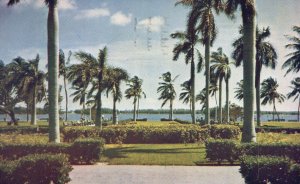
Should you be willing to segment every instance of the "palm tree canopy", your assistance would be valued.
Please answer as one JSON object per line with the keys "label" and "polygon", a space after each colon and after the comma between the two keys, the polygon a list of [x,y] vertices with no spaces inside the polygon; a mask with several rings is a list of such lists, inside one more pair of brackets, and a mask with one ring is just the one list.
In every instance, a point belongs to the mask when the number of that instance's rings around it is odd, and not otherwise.
{"label": "palm tree canopy", "polygon": [[139,76],[135,76],[129,80],[127,84],[128,87],[129,85],[129,88],[125,90],[125,96],[128,100],[129,99],[133,97],[134,98],[134,102],[133,102],[134,104],[137,100],[137,99],[142,97],[146,98],[146,94],[142,91],[142,86],[143,80],[138,77]]}
{"label": "palm tree canopy", "polygon": [[289,99],[293,97],[294,97],[294,98],[293,102],[294,101],[299,98],[300,94],[300,77],[299,77],[295,78],[295,79],[291,81],[292,86],[289,87],[293,90],[287,94],[287,98]]}
{"label": "palm tree canopy", "polygon": [[165,72],[167,73],[162,74],[162,77],[160,77],[163,81],[164,82],[159,82],[159,86],[160,85],[157,90],[157,93],[160,93],[160,97],[158,99],[163,101],[161,108],[162,107],[166,104],[167,101],[174,100],[176,96],[176,93],[173,82],[178,78],[178,75],[172,79],[171,73],[169,72]]}
{"label": "palm tree canopy", "polygon": [[298,35],[298,37],[294,36],[285,36],[287,37],[289,41],[293,42],[294,43],[287,44],[285,47],[289,49],[293,49],[295,51],[288,54],[287,57],[289,57],[282,66],[283,69],[287,68],[286,74],[288,74],[290,72],[295,72],[295,73],[300,71],[300,34],[300,27],[298,26],[294,26],[293,29]]}
{"label": "palm tree canopy", "polygon": [[237,82],[237,88],[236,86],[235,90],[234,94],[235,92],[235,98],[239,100],[242,100],[244,98],[243,91],[243,80],[240,80],[242,81]]}
{"label": "palm tree canopy", "polygon": [[276,100],[280,103],[284,102],[285,98],[285,96],[277,91],[278,86],[279,86],[277,82],[274,78],[270,77],[269,78],[264,80],[261,85],[262,85],[262,88],[260,97],[264,99],[262,100],[261,104],[263,105],[268,104],[266,103],[272,104],[274,100]]}
{"label": "palm tree canopy", "polygon": [[[44,0],[44,1],[47,6],[52,5],[56,6],[58,2],[58,0]],[[11,6],[20,2],[22,0],[9,0],[7,4],[9,6]]]}
{"label": "palm tree canopy", "polygon": [[179,96],[179,100],[183,100],[183,103],[190,103],[191,99],[191,80],[189,80],[185,81],[185,82],[181,84],[182,89],[183,93],[182,91]]}
{"label": "palm tree canopy", "polygon": [[248,22],[249,19],[256,13],[255,10],[255,5],[253,1],[251,0],[227,0],[227,1],[225,5],[225,11],[226,15],[227,15],[231,18],[235,18],[235,17],[234,13],[236,12],[239,6],[241,6],[242,12],[243,23],[244,22]]}
{"label": "palm tree canopy", "polygon": [[211,62],[214,64],[211,67],[211,72],[215,73],[216,77],[220,79],[225,78],[223,79],[228,80],[230,78],[231,74],[231,72],[229,60],[227,56],[222,52],[222,48],[218,48],[218,50],[217,52],[213,52],[211,58],[212,58]]}

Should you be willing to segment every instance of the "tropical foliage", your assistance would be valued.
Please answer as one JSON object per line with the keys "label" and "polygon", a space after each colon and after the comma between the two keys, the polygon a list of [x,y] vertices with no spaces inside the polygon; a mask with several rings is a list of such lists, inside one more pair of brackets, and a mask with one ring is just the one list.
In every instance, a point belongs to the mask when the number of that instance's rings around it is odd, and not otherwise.
{"label": "tropical foliage", "polygon": [[300,77],[295,78],[293,81],[291,81],[292,86],[289,87],[293,90],[287,94],[287,98],[289,99],[293,97],[294,97],[294,100],[292,101],[296,101],[299,97],[298,108],[298,117],[297,119],[299,123],[300,120]]}

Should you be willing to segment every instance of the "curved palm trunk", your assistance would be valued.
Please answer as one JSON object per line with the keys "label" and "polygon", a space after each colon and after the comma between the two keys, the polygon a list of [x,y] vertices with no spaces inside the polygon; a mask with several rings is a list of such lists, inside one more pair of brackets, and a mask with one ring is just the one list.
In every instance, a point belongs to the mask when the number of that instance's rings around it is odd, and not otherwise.
{"label": "curved palm trunk", "polygon": [[222,82],[223,78],[221,77],[219,80],[219,123],[222,123],[223,118],[222,115]]}
{"label": "curved palm trunk", "polygon": [[300,97],[299,97],[298,110],[298,122],[300,122],[300,118],[299,120],[300,116]]}
{"label": "curved palm trunk", "polygon": [[225,111],[226,115],[226,123],[229,123],[230,122],[230,118],[229,114],[230,116],[229,111],[229,79],[227,79],[225,80],[226,84],[226,107]]}
{"label": "curved palm trunk", "polygon": [[[256,18],[254,11],[252,15],[248,15],[252,13],[248,10],[247,11],[243,2],[242,7],[242,14],[244,30],[243,41],[244,45],[243,60],[243,71],[244,85],[243,89],[244,97],[243,103],[244,107],[244,120],[243,125],[242,142],[256,142],[256,135],[254,121],[254,75],[254,70],[256,51],[255,47],[256,39]],[[255,7],[255,0],[252,0],[254,5]]]}
{"label": "curved palm trunk", "polygon": [[255,80],[256,96],[256,108],[257,122],[257,126],[261,126],[260,115],[261,114],[260,111],[260,77],[261,67],[263,67],[258,64],[260,63],[256,61],[256,67]]}
{"label": "curved palm trunk", "polygon": [[273,98],[273,112],[272,117],[273,115],[273,121],[275,121],[275,111],[276,113],[275,106],[275,100]]}
{"label": "curved palm trunk", "polygon": [[217,121],[218,113],[218,106],[217,99],[217,95],[216,92],[214,96],[215,96],[216,107],[215,108],[215,121]]}
{"label": "curved palm trunk", "polygon": [[96,114],[95,125],[101,128],[99,129],[102,129],[102,101],[101,96],[102,96],[100,91],[102,90],[98,89],[99,90],[98,93],[96,101],[97,100]]}
{"label": "curved palm trunk", "polygon": [[66,78],[64,74],[64,83],[65,97],[66,102],[65,106],[66,104],[65,109],[65,121],[69,120],[68,119],[68,96],[66,84]]}
{"label": "curved palm trunk", "polygon": [[194,124],[196,123],[195,114],[195,67],[194,58],[192,54],[191,69],[191,100],[192,110],[191,114],[192,118],[192,123]]}
{"label": "curved palm trunk", "polygon": [[140,100],[139,96],[137,99],[137,103],[136,116],[138,119],[139,115],[139,98]]}
{"label": "curved palm trunk", "polygon": [[116,97],[113,97],[113,116],[112,114],[113,118],[112,116],[113,122],[113,124],[118,124],[117,119],[116,106],[116,100],[117,102]]}
{"label": "curved palm trunk", "polygon": [[210,76],[210,37],[207,42],[205,44],[205,65],[206,81],[206,86],[205,84],[206,92],[205,96],[206,98],[206,102],[205,100],[206,105],[206,109],[205,118],[206,124],[210,125],[210,114],[209,97],[209,92]]}
{"label": "curved palm trunk", "polygon": [[37,125],[36,118],[36,85],[35,84],[33,91],[32,98],[32,102],[31,117],[31,125]]}
{"label": "curved palm trunk", "polygon": [[279,114],[276,109],[275,100],[274,101],[274,110],[277,115],[277,121],[281,120],[280,119]]}
{"label": "curved palm trunk", "polygon": [[58,85],[58,67],[59,57],[58,59],[59,53],[59,33],[58,24],[59,26],[58,19],[58,10],[54,1],[49,1],[49,5],[48,18],[47,24],[48,28],[48,65],[49,83],[48,81],[49,88],[48,86],[49,92],[49,141],[52,142],[59,143],[60,141],[59,119],[58,90],[59,92]]}
{"label": "curved palm trunk", "polygon": [[29,103],[27,101],[26,106],[26,117],[28,123],[29,121]]}

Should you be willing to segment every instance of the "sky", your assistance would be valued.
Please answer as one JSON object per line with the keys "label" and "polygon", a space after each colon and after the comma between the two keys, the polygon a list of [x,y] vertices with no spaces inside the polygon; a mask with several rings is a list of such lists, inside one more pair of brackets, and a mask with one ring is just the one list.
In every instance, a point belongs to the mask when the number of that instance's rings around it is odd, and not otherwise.
{"label": "sky", "polygon": [[[74,53],[81,51],[90,53],[96,57],[100,49],[107,45],[108,51],[107,65],[122,67],[127,70],[131,77],[136,75],[143,80],[143,89],[146,94],[146,98],[141,100],[140,109],[160,109],[162,101],[157,100],[159,96],[157,90],[161,75],[169,70],[173,77],[179,75],[174,84],[177,92],[177,97],[174,103],[174,108],[190,108],[178,100],[181,89],[180,84],[189,79],[190,65],[186,65],[182,56],[176,61],[172,60],[172,51],[177,40],[172,40],[169,35],[177,31],[185,31],[187,16],[190,8],[174,4],[177,0],[87,0],[59,0],[59,31],[60,35],[59,42],[60,47],[66,54],[70,50]],[[47,55],[47,14],[48,10],[43,0],[24,0],[12,7],[6,7],[7,0],[0,0],[0,60],[7,64],[15,58],[20,56],[26,59],[33,59],[38,53],[41,57],[40,69],[46,71]],[[290,81],[296,77],[300,77],[299,73],[291,73],[285,76],[285,71],[280,68],[286,59],[286,55],[292,51],[285,48],[288,41],[285,35],[296,35],[292,30],[292,26],[296,25],[300,26],[299,12],[300,0],[256,0],[257,16],[257,22],[259,29],[270,27],[271,35],[268,40],[275,48],[278,55],[277,66],[275,70],[262,68],[261,81],[271,76],[277,80],[279,84],[278,91],[286,95],[290,90]],[[238,31],[241,24],[241,12],[237,11],[235,20],[230,20],[223,14],[216,16],[216,24],[218,31],[217,39],[210,51],[216,51],[219,47],[223,47],[223,52],[230,57],[233,50],[232,43],[239,35]],[[242,79],[242,67],[237,68],[232,65],[232,76],[230,80],[230,102],[242,105],[242,102],[234,98],[234,91],[236,87],[236,83]],[[297,111],[298,103],[290,99],[281,104],[277,104],[277,111]],[[196,93],[200,92],[205,86],[205,78],[203,72],[196,74]],[[133,100],[125,98],[116,106],[121,110],[133,108]],[[103,107],[113,108],[111,95],[103,98]],[[79,103],[71,100],[69,102],[69,110],[80,109]],[[261,110],[273,110],[271,105],[261,106]],[[198,45],[197,49],[204,55],[204,45]],[[80,63],[72,56],[70,64]],[[127,88],[126,84],[122,84],[123,92]],[[211,99],[211,106],[215,106],[215,100]],[[196,109],[201,109],[201,105],[197,102]],[[225,97],[225,83],[223,93]],[[164,109],[169,108],[166,104]],[[70,88],[69,94],[73,92]],[[65,102],[63,100],[62,108]]]}

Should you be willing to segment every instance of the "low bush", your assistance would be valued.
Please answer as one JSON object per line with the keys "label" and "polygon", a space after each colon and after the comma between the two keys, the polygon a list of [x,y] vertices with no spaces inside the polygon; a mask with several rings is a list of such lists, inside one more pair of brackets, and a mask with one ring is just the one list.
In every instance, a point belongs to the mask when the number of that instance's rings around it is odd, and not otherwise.
{"label": "low bush", "polygon": [[62,144],[64,143],[58,144],[0,144],[0,155],[2,159],[13,160],[18,159],[18,158],[32,154],[68,154],[70,158],[71,163],[76,164],[80,164],[85,163],[89,164],[99,160],[101,154],[104,149],[104,140],[100,139],[95,140],[93,139],[80,139],[71,144]]}
{"label": "low bush", "polygon": [[211,125],[210,128],[210,136],[215,139],[238,139],[241,133],[241,131],[239,127],[238,126],[230,125],[225,125],[222,124],[218,125]]}
{"label": "low bush", "polygon": [[242,156],[246,155],[259,156],[272,156],[287,157],[299,163],[300,163],[300,144],[275,143],[271,144],[259,144],[255,143],[239,144],[231,140],[211,140],[206,143],[206,158],[210,160],[219,162],[224,161],[228,161],[230,162],[238,160]]}
{"label": "low bush", "polygon": [[100,160],[100,157],[104,149],[104,140],[102,139],[77,139],[69,148],[69,153],[71,156],[70,158],[72,163],[82,163],[91,164],[95,162]]}
{"label": "low bush", "polygon": [[179,123],[182,124],[193,124],[189,121],[177,119],[174,120],[174,121]]}
{"label": "low bush", "polygon": [[78,138],[87,137],[100,137],[104,139],[106,143],[112,144],[127,143],[125,144],[136,143],[188,143],[203,142],[209,137],[208,133],[208,129],[200,127],[196,125],[176,125],[174,124],[166,126],[147,126],[133,125],[130,124],[126,125],[114,125],[105,127],[101,130],[98,128],[92,127],[65,127],[62,132],[63,132],[64,141],[71,142]]}
{"label": "low bush", "polygon": [[14,161],[6,161],[0,163],[0,175],[2,184],[9,184],[13,183],[17,184],[30,183],[50,183],[52,182],[56,184],[61,184],[68,183],[70,180],[69,173],[72,169],[67,156],[62,154],[57,155],[45,154],[37,154],[33,155],[29,155]]}
{"label": "low bush", "polygon": [[47,133],[49,132],[49,128],[45,126],[9,126],[5,127],[1,127],[0,132],[1,133],[5,134],[12,133],[28,134],[35,133]]}
{"label": "low bush", "polygon": [[300,128],[296,127],[290,127],[286,128],[284,127],[280,127],[264,126],[259,126],[261,127],[256,127],[256,132],[267,132],[282,133],[292,134],[296,133],[300,133]]}
{"label": "low bush", "polygon": [[210,140],[212,141],[207,141],[205,145],[206,145],[206,159],[210,160],[211,161],[216,161],[220,164],[223,161],[227,161],[231,163],[231,164],[235,161],[239,159],[240,153],[239,145],[235,141],[229,140],[225,141],[221,140]]}
{"label": "low bush", "polygon": [[248,157],[243,157],[241,160],[241,165],[240,172],[245,180],[245,183],[250,184],[262,184],[267,183],[276,184],[280,183],[281,184],[299,184],[299,180],[294,180],[296,179],[291,177],[293,176],[299,179],[299,171],[298,173],[299,166],[292,166],[292,162],[289,159],[281,157],[268,157],[264,156],[260,157],[250,156],[246,156]]}

